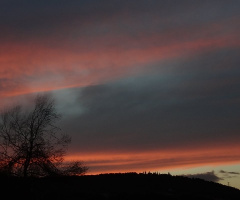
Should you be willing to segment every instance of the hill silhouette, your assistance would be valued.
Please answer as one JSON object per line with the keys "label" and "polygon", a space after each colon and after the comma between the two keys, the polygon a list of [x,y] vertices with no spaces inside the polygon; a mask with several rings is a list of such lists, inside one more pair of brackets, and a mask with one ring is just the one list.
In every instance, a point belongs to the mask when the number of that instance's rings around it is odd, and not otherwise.
{"label": "hill silhouette", "polygon": [[93,200],[97,199],[101,200],[114,199],[118,200],[147,199],[149,200],[154,199],[180,199],[223,200],[240,199],[240,190],[235,188],[196,178],[189,178],[181,176],[173,176],[169,174],[158,174],[150,173],[146,174],[142,173],[118,173],[114,174],[108,174],[90,175],[70,177],[56,177],[34,178],[1,177],[0,181],[1,183],[1,195],[9,199],[22,198],[35,200],[46,199],[52,199],[56,200],[65,199],[74,199]]}

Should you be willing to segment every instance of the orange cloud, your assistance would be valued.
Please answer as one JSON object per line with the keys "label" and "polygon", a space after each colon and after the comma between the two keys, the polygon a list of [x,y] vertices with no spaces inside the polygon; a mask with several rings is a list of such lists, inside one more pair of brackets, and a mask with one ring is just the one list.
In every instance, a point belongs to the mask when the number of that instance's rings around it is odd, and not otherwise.
{"label": "orange cloud", "polygon": [[238,145],[233,146],[221,148],[217,147],[210,149],[205,150],[202,148],[187,150],[165,150],[142,152],[120,153],[110,153],[112,152],[86,154],[76,155],[68,155],[64,161],[83,160],[90,168],[90,174],[106,173],[125,172],[135,171],[136,172],[169,170],[179,168],[209,165],[230,164],[235,163],[239,163],[240,155],[238,149]]}

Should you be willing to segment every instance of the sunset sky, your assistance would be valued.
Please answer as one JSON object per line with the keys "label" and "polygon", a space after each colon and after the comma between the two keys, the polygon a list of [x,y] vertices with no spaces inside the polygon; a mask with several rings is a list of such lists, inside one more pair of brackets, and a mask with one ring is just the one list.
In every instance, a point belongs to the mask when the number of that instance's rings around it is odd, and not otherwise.
{"label": "sunset sky", "polygon": [[13,104],[28,101],[30,96],[40,92],[49,92],[55,97],[59,113],[63,116],[60,127],[73,138],[65,161],[82,160],[90,167],[89,174],[116,172],[130,172],[157,171],[161,173],[169,172],[174,175],[194,175],[228,185],[240,188],[240,11],[240,1],[232,0],[127,0],[0,0],[0,107],[4,108]]}

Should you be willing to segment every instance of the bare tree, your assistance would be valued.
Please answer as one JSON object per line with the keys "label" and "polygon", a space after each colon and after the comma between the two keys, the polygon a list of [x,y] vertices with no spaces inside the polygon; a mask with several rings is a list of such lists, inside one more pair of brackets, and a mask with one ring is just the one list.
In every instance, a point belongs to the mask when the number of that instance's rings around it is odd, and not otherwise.
{"label": "bare tree", "polygon": [[34,105],[32,108],[28,108],[24,110],[22,106],[15,106],[1,113],[0,126],[0,171],[8,174],[26,177],[29,176],[63,175],[73,175],[84,174],[88,168],[83,166],[81,162],[75,162],[62,169],[63,160],[67,147],[71,140],[69,136],[65,134],[61,134],[60,129],[56,126],[56,122],[61,118],[55,107],[55,101],[49,95],[43,94],[45,95],[37,95],[34,101]]}

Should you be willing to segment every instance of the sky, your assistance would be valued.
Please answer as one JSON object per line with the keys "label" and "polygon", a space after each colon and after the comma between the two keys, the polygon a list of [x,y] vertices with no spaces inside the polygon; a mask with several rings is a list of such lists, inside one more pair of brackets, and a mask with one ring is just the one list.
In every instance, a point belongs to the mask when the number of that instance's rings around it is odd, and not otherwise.
{"label": "sky", "polygon": [[169,172],[176,175],[196,176],[235,187],[240,189],[240,54],[240,1],[234,0],[174,0],[170,1],[160,0],[40,0],[0,0],[0,107],[4,108],[16,103],[29,101],[29,95],[35,95],[42,92],[49,92],[54,96],[59,113],[63,116],[60,125],[62,130],[73,138],[65,161],[81,160],[89,166],[89,174],[120,172],[130,172],[157,171],[161,173]]}

